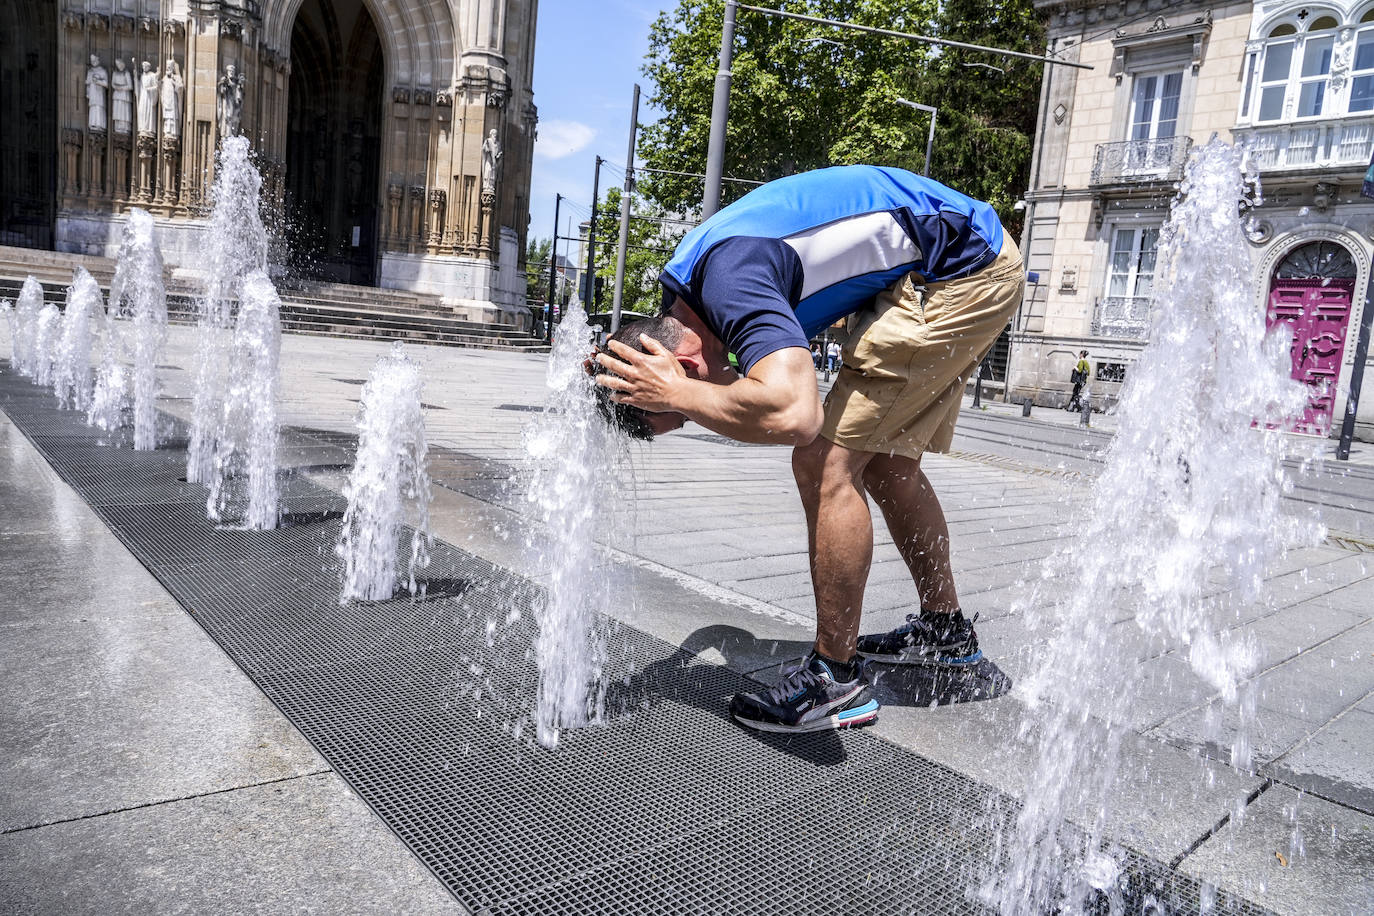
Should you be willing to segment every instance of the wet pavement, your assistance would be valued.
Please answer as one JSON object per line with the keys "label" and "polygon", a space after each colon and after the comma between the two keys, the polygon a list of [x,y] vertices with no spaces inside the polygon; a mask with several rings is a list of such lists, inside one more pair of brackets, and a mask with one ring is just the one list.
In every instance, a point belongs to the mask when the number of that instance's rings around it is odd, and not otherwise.
{"label": "wet pavement", "polygon": [[[0,420],[0,581],[14,598],[3,615],[8,695],[2,725],[0,867],[6,902],[41,912],[45,900],[74,901],[67,911],[99,911],[96,872],[120,877],[110,885],[123,909],[157,892],[200,894],[202,909],[273,909],[273,901],[295,900],[302,908],[425,910],[453,904],[397,841],[5,422]],[[1235,624],[1251,631],[1261,651],[1257,770],[1249,775],[1225,767],[1227,735],[1207,726],[1213,695],[1188,667],[1183,647],[1144,646],[1136,654],[1151,688],[1134,711],[1114,803],[1118,831],[1144,853],[1282,913],[1362,912],[1374,907],[1374,559],[1366,550],[1373,483],[1369,446],[1358,446],[1350,465],[1295,468],[1294,512],[1321,511],[1333,531],[1326,543],[1294,553],[1271,575],[1272,605]],[[690,656],[764,678],[809,644],[813,619],[801,514],[786,449],[733,445],[694,427],[663,438],[634,454],[634,512],[610,535],[610,565],[636,600],[612,613]],[[946,505],[965,610],[980,613],[978,630],[986,654],[1015,680],[1034,664],[1042,635],[1027,630],[1026,605],[1041,567],[1071,540],[1113,418],[1095,418],[1090,431],[1075,416],[1038,407],[1028,420],[1007,404],[965,415],[953,454],[922,462]],[[521,431],[541,400],[543,357],[420,347],[437,497],[432,512],[437,537],[538,581],[519,544],[522,506],[508,485],[521,461]],[[880,737],[1016,796],[1033,764],[1016,735],[1022,704],[1016,692],[987,701],[970,700],[893,671],[880,680]],[[344,466],[360,384],[385,344],[289,336],[283,342],[283,461],[336,486]],[[876,545],[864,630],[897,624],[915,602],[902,562],[881,530]],[[191,334],[174,328],[165,369],[163,410],[189,412]],[[260,888],[225,908],[231,881]],[[173,864],[190,844],[198,856],[183,874]],[[330,873],[333,891],[312,884],[311,874]]]}

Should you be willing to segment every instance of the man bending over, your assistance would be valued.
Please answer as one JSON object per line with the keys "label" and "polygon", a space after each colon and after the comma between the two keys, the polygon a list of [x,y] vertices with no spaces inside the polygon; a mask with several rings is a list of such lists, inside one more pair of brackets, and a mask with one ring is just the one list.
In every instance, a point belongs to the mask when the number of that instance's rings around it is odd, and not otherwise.
{"label": "man bending over", "polygon": [[[956,667],[982,658],[972,624],[962,615],[951,568],[948,530],[939,502],[919,464],[924,452],[948,452],[966,381],[1006,325],[1019,302],[1023,279],[1022,260],[991,207],[928,179],[894,168],[846,165],[770,181],[719,212],[684,237],[659,279],[664,289],[663,317],[627,325],[599,356],[598,382],[623,429],[644,439],[677,428],[688,420],[740,441],[793,445],[793,471],[805,511],[817,621],[816,642],[803,664],[771,689],[736,695],[730,713],[740,724],[765,731],[800,732],[867,724],[877,717],[863,660]],[[859,637],[858,631],[873,545],[872,521],[865,493],[875,500],[916,585],[921,611],[891,633]],[[822,406],[808,339],[846,315],[853,325],[836,382]],[[739,373],[726,361],[729,351],[738,356]]]}

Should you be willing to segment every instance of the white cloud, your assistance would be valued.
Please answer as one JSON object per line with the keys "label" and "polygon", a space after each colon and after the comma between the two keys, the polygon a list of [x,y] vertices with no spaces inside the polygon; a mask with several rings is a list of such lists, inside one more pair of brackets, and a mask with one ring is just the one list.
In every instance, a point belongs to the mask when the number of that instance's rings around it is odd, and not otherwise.
{"label": "white cloud", "polygon": [[596,130],[588,125],[573,121],[553,120],[539,124],[535,153],[539,157],[555,160],[574,154],[588,146],[596,136]]}

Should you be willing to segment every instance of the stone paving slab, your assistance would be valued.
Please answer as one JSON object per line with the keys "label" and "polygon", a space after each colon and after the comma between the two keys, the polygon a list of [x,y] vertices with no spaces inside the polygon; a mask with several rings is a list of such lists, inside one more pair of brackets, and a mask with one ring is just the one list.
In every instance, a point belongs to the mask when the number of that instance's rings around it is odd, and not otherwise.
{"label": "stone paving slab", "polygon": [[1374,911],[1374,819],[1347,808],[1282,787],[1273,787],[1247,807],[1243,820],[1233,819],[1182,863],[1182,872],[1205,879],[1278,912],[1346,916],[1364,916]]}
{"label": "stone paving slab", "polygon": [[0,861],[0,912],[11,913],[456,912],[452,898],[326,766],[317,753],[155,581],[0,412],[0,608]]}
{"label": "stone paving slab", "polygon": [[72,916],[239,913],[416,914],[462,914],[466,912],[396,839],[334,773],[323,773],[290,780],[243,788],[0,836],[0,908],[12,913],[60,913]]}

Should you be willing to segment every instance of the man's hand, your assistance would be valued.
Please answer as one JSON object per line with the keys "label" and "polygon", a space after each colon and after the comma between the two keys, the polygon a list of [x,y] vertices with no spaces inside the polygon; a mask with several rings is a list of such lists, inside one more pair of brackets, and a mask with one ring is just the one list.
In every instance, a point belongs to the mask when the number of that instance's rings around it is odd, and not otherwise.
{"label": "man's hand", "polygon": [[611,340],[606,344],[615,356],[602,351],[597,354],[596,360],[613,375],[603,373],[595,377],[596,383],[613,390],[612,401],[627,404],[652,412],[681,411],[682,383],[689,378],[674,354],[655,339],[641,334],[640,339],[646,350],[641,352],[619,341]]}

